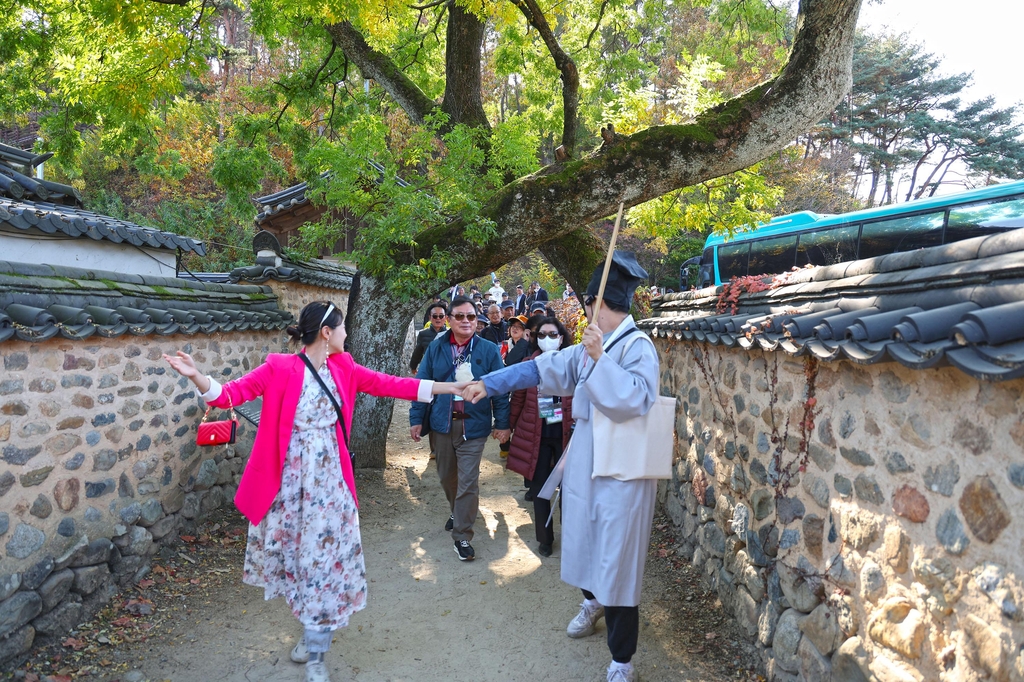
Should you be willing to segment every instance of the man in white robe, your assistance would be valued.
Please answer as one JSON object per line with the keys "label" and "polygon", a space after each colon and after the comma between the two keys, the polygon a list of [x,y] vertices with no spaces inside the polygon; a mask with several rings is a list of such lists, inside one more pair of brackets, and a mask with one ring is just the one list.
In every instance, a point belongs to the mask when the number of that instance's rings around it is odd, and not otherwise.
{"label": "man in white robe", "polygon": [[[537,385],[541,394],[573,396],[574,433],[563,460],[561,580],[581,589],[585,598],[580,611],[567,628],[567,635],[575,638],[591,635],[599,618],[605,617],[612,660],[607,672],[607,682],[632,682],[636,679],[632,661],[639,635],[639,601],[656,497],[656,480],[622,480],[592,476],[594,457],[592,415],[596,408],[616,424],[644,415],[658,399],[659,363],[653,343],[637,329],[629,312],[633,292],[647,275],[630,253],[615,252],[599,318],[586,329],[582,343],[490,374],[469,387],[464,395],[471,400]],[[591,319],[603,268],[596,269],[586,293],[586,314]],[[635,453],[622,452],[626,458]]]}

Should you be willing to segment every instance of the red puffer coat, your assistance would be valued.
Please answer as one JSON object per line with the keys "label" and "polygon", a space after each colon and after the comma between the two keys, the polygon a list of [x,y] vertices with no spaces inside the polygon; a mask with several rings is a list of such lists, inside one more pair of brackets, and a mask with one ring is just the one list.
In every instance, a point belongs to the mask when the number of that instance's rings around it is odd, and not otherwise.
{"label": "red puffer coat", "polygon": [[[544,423],[539,415],[538,400],[538,391],[536,386],[514,392],[511,397],[510,425],[513,430],[509,452],[506,462],[507,469],[524,476],[531,481],[536,468]],[[562,431],[563,439],[563,453],[568,444],[572,429],[571,396],[561,397],[561,407],[563,411]],[[529,359],[534,358],[541,353],[537,351]]]}

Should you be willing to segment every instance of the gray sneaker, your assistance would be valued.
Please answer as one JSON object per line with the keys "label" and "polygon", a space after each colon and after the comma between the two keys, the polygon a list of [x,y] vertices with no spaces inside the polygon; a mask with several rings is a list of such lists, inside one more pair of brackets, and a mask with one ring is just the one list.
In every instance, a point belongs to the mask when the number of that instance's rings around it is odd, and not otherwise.
{"label": "gray sneaker", "polygon": [[309,653],[306,646],[305,638],[303,635],[293,648],[290,654],[290,659],[296,663],[306,663],[309,659]]}
{"label": "gray sneaker", "polygon": [[610,666],[607,672],[607,682],[637,682],[638,678],[636,675],[634,667],[631,665],[626,669],[615,668],[614,670]]}
{"label": "gray sneaker", "polygon": [[574,618],[567,627],[567,635],[571,638],[579,638],[586,637],[594,633],[596,623],[600,618],[604,617],[604,607],[600,605],[594,607],[588,606],[585,601],[581,606],[580,612]]}

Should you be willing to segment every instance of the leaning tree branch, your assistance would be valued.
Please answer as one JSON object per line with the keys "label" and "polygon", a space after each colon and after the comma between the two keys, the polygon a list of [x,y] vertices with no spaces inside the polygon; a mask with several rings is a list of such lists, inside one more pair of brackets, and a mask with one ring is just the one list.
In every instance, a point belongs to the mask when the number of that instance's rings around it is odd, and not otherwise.
{"label": "leaning tree branch", "polygon": [[562,154],[556,154],[558,162],[571,158],[574,148],[578,123],[579,77],[578,69],[573,59],[563,50],[536,0],[513,0],[525,17],[528,23],[536,29],[544,42],[556,66],[561,73],[563,102]]}
{"label": "leaning tree branch", "polygon": [[406,76],[390,58],[369,46],[361,34],[348,21],[327,26],[327,31],[332,38],[342,49],[348,59],[358,67],[364,76],[377,82],[396,102],[402,108],[413,123],[422,124],[427,116],[438,109],[438,105],[423,92],[410,78]]}
{"label": "leaning tree branch", "polygon": [[519,179],[496,191],[480,210],[480,217],[493,221],[498,235],[481,247],[464,238],[465,223],[460,219],[424,230],[416,236],[417,254],[430,254],[435,247],[457,257],[459,264],[447,274],[451,283],[478,277],[537,247],[614,212],[620,200],[629,208],[679,188],[690,186],[746,168],[785,146],[827,113],[851,87],[853,40],[861,0],[802,0],[797,33],[789,62],[779,76],[700,115],[692,125],[654,126],[629,136],[616,136],[609,130],[605,145],[588,157],[545,169]]}

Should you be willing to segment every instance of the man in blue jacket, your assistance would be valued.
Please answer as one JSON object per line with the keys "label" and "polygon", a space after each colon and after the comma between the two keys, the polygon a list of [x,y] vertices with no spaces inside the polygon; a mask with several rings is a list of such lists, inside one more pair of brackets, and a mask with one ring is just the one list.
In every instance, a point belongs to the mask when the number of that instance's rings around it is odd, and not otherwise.
{"label": "man in blue jacket", "polygon": [[[418,443],[424,431],[430,432],[432,449],[436,453],[439,477],[450,506],[450,516],[445,527],[451,534],[456,552],[462,561],[474,560],[476,554],[471,544],[479,505],[479,476],[482,451],[489,434],[503,443],[509,439],[509,396],[506,392],[475,404],[464,401],[458,396],[440,395],[430,404],[429,423],[425,429],[423,424],[427,403],[413,402],[410,411],[410,436]],[[457,296],[450,305],[448,315],[449,331],[438,334],[428,347],[417,373],[418,378],[439,381],[471,381],[504,367],[497,345],[475,335],[477,312],[472,300]]]}

